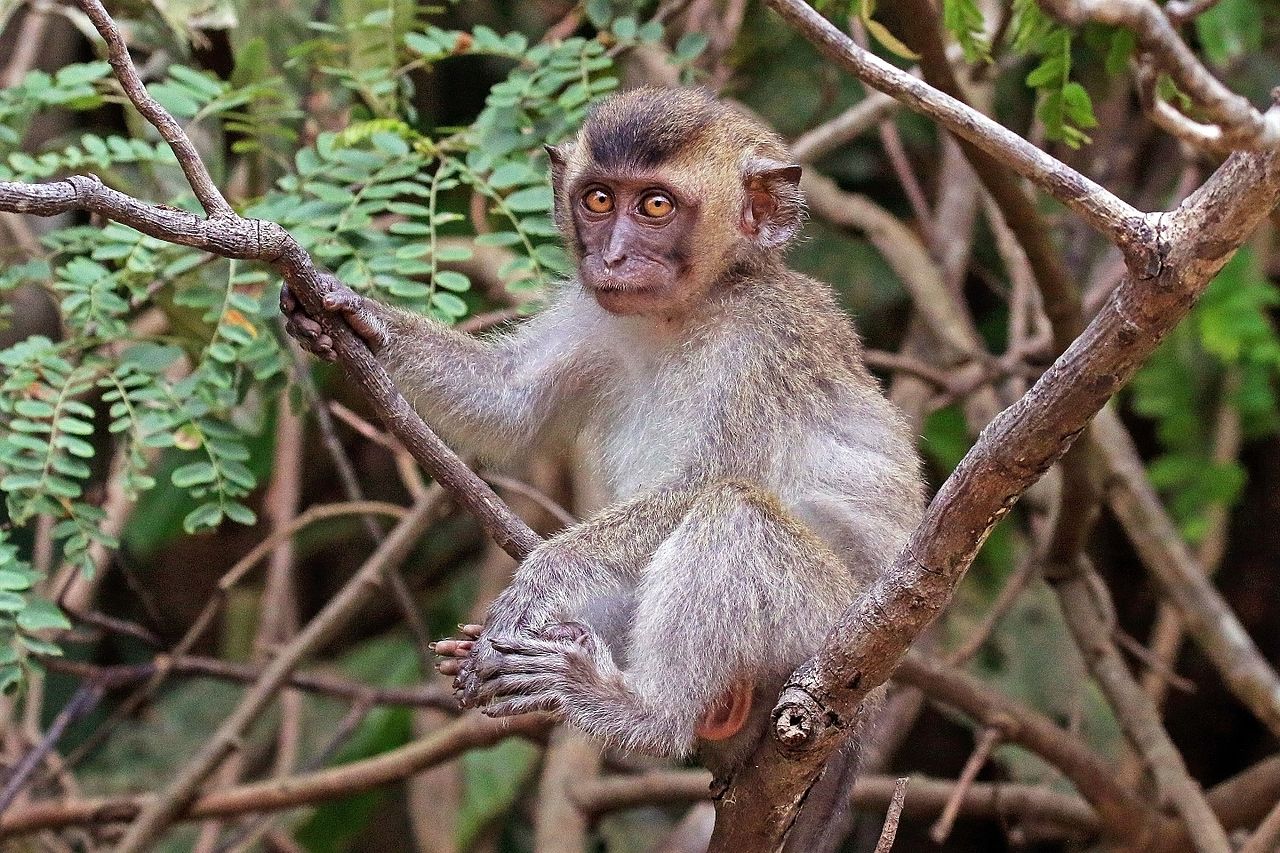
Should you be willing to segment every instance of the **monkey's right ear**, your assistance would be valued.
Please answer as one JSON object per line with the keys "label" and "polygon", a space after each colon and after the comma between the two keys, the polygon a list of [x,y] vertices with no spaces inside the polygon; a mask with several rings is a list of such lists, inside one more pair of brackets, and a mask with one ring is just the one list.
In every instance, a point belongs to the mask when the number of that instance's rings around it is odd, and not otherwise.
{"label": "monkey's right ear", "polygon": [[551,178],[553,193],[553,216],[558,226],[563,230],[569,225],[566,209],[566,201],[562,198],[568,162],[572,151],[572,142],[566,142],[559,146],[543,145],[548,156],[551,168]]}

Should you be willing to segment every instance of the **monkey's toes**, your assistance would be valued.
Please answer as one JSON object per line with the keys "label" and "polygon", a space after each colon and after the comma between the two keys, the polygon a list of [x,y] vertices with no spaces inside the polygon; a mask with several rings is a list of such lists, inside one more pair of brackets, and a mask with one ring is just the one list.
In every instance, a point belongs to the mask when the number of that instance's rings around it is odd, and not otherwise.
{"label": "monkey's toes", "polygon": [[464,659],[469,656],[474,646],[474,641],[449,638],[438,641],[432,645],[433,652],[442,657]]}

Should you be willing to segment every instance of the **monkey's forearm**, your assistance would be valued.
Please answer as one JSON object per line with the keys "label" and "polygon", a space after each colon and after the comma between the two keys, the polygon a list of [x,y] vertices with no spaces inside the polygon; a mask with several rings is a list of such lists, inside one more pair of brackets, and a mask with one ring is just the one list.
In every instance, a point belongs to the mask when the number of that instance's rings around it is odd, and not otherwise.
{"label": "monkey's forearm", "polygon": [[493,459],[504,459],[530,447],[548,421],[560,378],[552,365],[539,357],[535,341],[516,335],[489,341],[476,339],[422,316],[383,306],[379,310],[387,329],[387,341],[380,349],[377,356],[411,404],[451,443]]}

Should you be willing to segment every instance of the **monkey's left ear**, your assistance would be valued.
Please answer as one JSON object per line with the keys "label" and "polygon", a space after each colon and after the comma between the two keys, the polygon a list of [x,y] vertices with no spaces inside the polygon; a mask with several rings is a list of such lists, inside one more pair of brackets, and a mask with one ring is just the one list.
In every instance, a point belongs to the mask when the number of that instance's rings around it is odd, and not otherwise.
{"label": "monkey's left ear", "polygon": [[761,158],[757,158],[749,163],[744,175],[745,196],[742,217],[743,232],[761,249],[770,250],[782,247],[800,231],[804,215],[804,200],[799,188],[802,166]]}

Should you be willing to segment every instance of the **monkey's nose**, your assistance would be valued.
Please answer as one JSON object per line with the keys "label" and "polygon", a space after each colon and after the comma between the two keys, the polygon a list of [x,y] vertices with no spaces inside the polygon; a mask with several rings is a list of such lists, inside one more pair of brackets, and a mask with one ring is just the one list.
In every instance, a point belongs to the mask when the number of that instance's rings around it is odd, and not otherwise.
{"label": "monkey's nose", "polygon": [[605,252],[602,259],[607,270],[611,270],[626,260],[627,257],[624,251],[618,250],[610,250]]}

